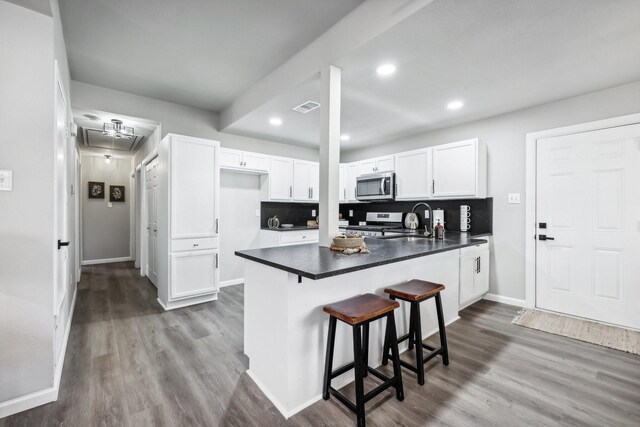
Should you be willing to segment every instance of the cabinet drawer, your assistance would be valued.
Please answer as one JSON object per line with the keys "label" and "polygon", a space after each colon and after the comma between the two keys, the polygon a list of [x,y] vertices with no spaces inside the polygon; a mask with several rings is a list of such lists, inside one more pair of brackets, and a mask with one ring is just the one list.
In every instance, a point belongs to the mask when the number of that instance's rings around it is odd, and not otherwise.
{"label": "cabinet drawer", "polygon": [[280,244],[306,243],[307,242],[315,242],[319,241],[319,232],[316,230],[309,231],[302,231],[280,232]]}
{"label": "cabinet drawer", "polygon": [[178,252],[192,250],[213,249],[218,247],[218,238],[215,238],[210,238],[188,239],[172,239],[171,243],[170,252]]}

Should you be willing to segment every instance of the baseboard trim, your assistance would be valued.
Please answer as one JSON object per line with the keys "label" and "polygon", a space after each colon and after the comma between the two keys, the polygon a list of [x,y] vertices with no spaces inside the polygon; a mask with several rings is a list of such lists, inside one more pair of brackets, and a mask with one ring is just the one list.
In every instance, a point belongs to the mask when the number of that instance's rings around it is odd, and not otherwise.
{"label": "baseboard trim", "polygon": [[504,296],[491,293],[488,293],[484,295],[483,299],[515,306],[522,307],[526,306],[526,302],[524,299],[520,299],[509,297]]}
{"label": "baseboard trim", "polygon": [[38,391],[3,402],[0,403],[0,419],[23,411],[55,401],[58,393],[58,391],[53,387]]}
{"label": "baseboard trim", "polygon": [[182,308],[189,306],[210,302],[218,299],[218,292],[208,295],[195,297],[176,301],[170,301],[165,303],[158,298],[157,301],[163,308],[166,311]]}
{"label": "baseboard trim", "polygon": [[221,281],[219,285],[220,288],[224,287],[237,285],[245,283],[244,282],[244,278],[239,278],[237,279],[229,280],[225,281]]}
{"label": "baseboard trim", "polygon": [[89,260],[83,260],[81,264],[84,266],[87,265],[91,265],[102,264],[120,262],[130,261],[134,260],[130,257],[120,257],[118,258],[99,259]]}

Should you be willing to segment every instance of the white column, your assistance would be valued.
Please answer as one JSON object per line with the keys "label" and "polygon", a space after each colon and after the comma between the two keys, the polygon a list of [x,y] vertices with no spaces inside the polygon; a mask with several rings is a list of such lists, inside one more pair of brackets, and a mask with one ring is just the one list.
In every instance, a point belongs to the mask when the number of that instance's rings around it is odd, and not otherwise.
{"label": "white column", "polygon": [[319,245],[325,247],[329,247],[332,241],[333,236],[338,233],[339,197],[340,131],[341,87],[341,70],[333,65],[329,65],[321,71],[320,122],[320,176],[319,199]]}

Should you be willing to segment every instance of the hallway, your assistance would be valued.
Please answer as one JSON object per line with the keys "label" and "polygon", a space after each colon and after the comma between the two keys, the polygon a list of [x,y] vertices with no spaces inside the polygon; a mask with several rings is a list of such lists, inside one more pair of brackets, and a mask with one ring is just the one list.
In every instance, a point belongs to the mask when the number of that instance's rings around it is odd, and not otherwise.
{"label": "hallway", "polygon": [[[283,417],[245,373],[248,363],[243,353],[243,286],[223,287],[219,301],[167,312],[157,304],[155,288],[129,262],[85,267],[79,288],[58,401],[0,420],[0,427],[27,426],[188,426],[351,426],[355,418],[334,400],[318,402],[288,420]],[[640,418],[640,359],[636,356],[511,325],[516,307],[482,301],[461,312],[461,319],[447,328],[451,357],[449,368],[435,361],[426,366],[426,385],[422,387],[404,370],[406,401],[398,402],[385,391],[369,405],[367,420],[371,426],[464,425],[637,425]]]}

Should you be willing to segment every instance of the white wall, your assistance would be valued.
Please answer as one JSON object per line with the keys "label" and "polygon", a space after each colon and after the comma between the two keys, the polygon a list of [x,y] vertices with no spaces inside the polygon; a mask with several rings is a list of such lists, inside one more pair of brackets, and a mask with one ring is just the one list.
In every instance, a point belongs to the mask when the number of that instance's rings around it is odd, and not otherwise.
{"label": "white wall", "polygon": [[525,201],[525,139],[527,133],[591,121],[640,112],[640,81],[634,83],[567,99],[458,126],[432,131],[384,144],[343,153],[341,161],[348,162],[428,146],[477,137],[485,141],[488,147],[488,195],[494,198],[494,241],[491,266],[491,285],[490,292],[509,297],[525,299],[525,204],[507,204],[507,193],[521,193],[521,201]]}
{"label": "white wall", "polygon": [[[72,98],[72,107],[77,108],[93,109],[153,120],[161,123],[161,136],[172,133],[217,140],[221,142],[221,146],[267,154],[291,157],[307,160],[317,161],[319,157],[317,150],[289,145],[263,140],[218,132],[216,128],[217,124],[217,114],[208,111],[131,94],[88,84],[72,80],[71,86]],[[155,148],[146,145],[154,140],[150,139],[140,149],[142,153],[149,153]]]}
{"label": "white wall", "polygon": [[[82,217],[83,261],[99,260],[130,257],[131,210],[134,195],[130,184],[130,177],[132,173],[132,160],[131,156],[122,158],[114,157],[110,163],[106,163],[103,156],[82,154],[81,158],[82,166],[82,176],[80,197],[82,205]],[[88,185],[89,181],[105,182],[105,199],[88,199]],[[113,202],[109,208],[109,185],[125,185],[125,202]]]}
{"label": "white wall", "polygon": [[0,98],[0,168],[13,170],[13,191],[0,193],[0,402],[52,387],[54,375],[53,332],[53,265],[54,236],[53,210],[54,122],[53,118],[54,56],[52,36],[53,24],[52,18],[0,0]]}
{"label": "white wall", "polygon": [[220,250],[220,282],[242,279],[244,275],[244,263],[242,259],[234,255],[235,251],[259,247],[258,243],[260,227],[260,217],[255,215],[260,206],[261,193],[260,188],[260,176],[226,171],[222,170],[220,182],[220,212],[221,219],[220,224],[220,238],[222,243]]}

